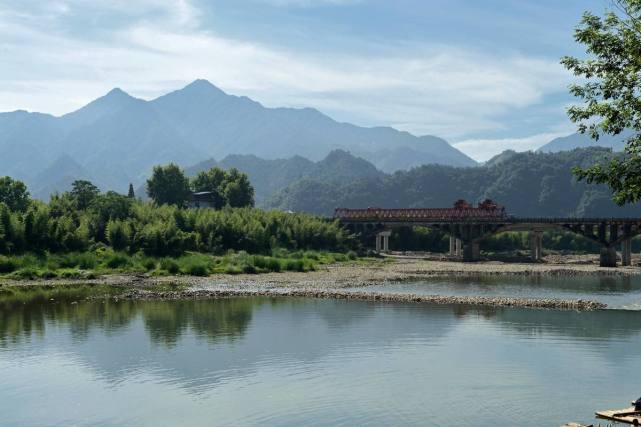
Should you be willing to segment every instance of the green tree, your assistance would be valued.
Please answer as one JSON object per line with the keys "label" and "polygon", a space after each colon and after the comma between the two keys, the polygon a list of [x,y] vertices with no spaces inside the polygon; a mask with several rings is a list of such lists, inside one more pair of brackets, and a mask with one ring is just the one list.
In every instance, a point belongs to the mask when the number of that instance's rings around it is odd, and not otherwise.
{"label": "green tree", "polygon": [[111,220],[107,223],[105,232],[108,241],[111,246],[116,250],[126,250],[130,242],[130,231],[126,223],[118,220]]}
{"label": "green tree", "polygon": [[614,8],[601,17],[585,11],[581,22],[575,31],[575,40],[584,45],[588,54],[586,58],[564,57],[561,61],[563,65],[581,79],[583,83],[571,85],[569,92],[584,101],[583,105],[572,106],[568,109],[569,119],[578,124],[579,132],[588,133],[595,139],[604,134],[619,135],[626,131],[632,131],[626,142],[625,154],[606,163],[597,164],[587,168],[576,167],[573,171],[578,178],[587,182],[607,184],[614,192],[614,201],[619,205],[639,201],[641,197],[641,0],[613,0]]}
{"label": "green tree", "polygon": [[147,194],[158,205],[168,204],[169,205],[184,206],[191,193],[188,179],[180,168],[174,162],[164,166],[155,166],[151,178],[147,180]]}
{"label": "green tree", "polygon": [[200,172],[191,182],[192,189],[196,192],[208,191],[212,193],[212,198],[216,209],[223,207],[227,203],[224,194],[225,187],[227,180],[227,175],[223,169],[217,167],[213,167],[207,171]]}
{"label": "green tree", "polygon": [[94,199],[100,194],[100,190],[93,184],[89,181],[85,180],[77,180],[72,183],[72,189],[69,193],[75,202],[77,209],[83,210],[87,208]]}
{"label": "green tree", "polygon": [[14,180],[10,177],[6,176],[1,178],[0,179],[0,203],[4,203],[10,210],[24,212],[28,207],[30,202],[29,193],[25,184],[18,180]]}
{"label": "green tree", "polygon": [[227,204],[232,207],[254,207],[254,189],[251,184],[247,175],[232,167],[227,173],[224,193]]}
{"label": "green tree", "polygon": [[128,196],[126,197],[133,199],[135,198],[135,194],[133,186],[132,182],[131,184],[130,182],[128,192]]}

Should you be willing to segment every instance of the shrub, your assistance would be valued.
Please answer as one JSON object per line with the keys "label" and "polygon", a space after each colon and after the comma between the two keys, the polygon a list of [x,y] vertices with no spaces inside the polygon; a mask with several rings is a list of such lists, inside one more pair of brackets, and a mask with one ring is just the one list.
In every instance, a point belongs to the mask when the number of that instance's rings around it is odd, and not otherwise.
{"label": "shrub", "polygon": [[179,264],[174,260],[170,258],[163,258],[160,263],[160,268],[172,274],[175,274],[179,273],[180,269]]}
{"label": "shrub", "polygon": [[358,257],[357,253],[354,251],[350,251],[346,253],[348,254],[346,255],[349,260],[356,260]]}
{"label": "shrub", "polygon": [[39,276],[38,271],[38,270],[32,267],[26,267],[18,270],[12,273],[12,276],[21,279],[35,279]]}
{"label": "shrub", "polygon": [[194,254],[180,258],[180,263],[182,266],[181,271],[185,274],[197,276],[206,276],[210,274],[210,270],[211,258],[203,255]]}
{"label": "shrub", "polygon": [[152,258],[146,258],[142,260],[142,266],[148,271],[154,270],[155,269],[157,265],[156,261]]}
{"label": "shrub", "polygon": [[270,271],[275,272],[280,272],[281,270],[281,265],[280,263],[277,259],[269,257],[267,260],[266,268]]}
{"label": "shrub", "polygon": [[86,270],[95,268],[98,263],[97,257],[92,253],[82,253],[77,256],[77,266],[82,269]]}
{"label": "shrub", "polygon": [[248,264],[244,264],[242,267],[242,269],[243,273],[250,274],[256,274],[257,272],[256,267],[255,269],[254,265]]}
{"label": "shrub", "polygon": [[48,279],[55,278],[58,276],[56,272],[46,269],[48,270],[45,270],[40,273],[40,277],[44,279]]}
{"label": "shrub", "polygon": [[12,259],[5,256],[0,256],[0,273],[10,273],[14,271],[18,268],[16,261]]}
{"label": "shrub", "polygon": [[304,253],[305,258],[306,258],[318,261],[320,258],[319,254],[315,252],[311,251],[308,251]]}
{"label": "shrub", "polygon": [[301,272],[305,270],[304,268],[304,264],[301,260],[293,259],[289,259],[285,261],[284,269],[287,271],[296,271]]}
{"label": "shrub", "polygon": [[125,255],[117,253],[109,255],[104,264],[109,268],[115,269],[116,268],[121,268],[129,265],[131,260]]}

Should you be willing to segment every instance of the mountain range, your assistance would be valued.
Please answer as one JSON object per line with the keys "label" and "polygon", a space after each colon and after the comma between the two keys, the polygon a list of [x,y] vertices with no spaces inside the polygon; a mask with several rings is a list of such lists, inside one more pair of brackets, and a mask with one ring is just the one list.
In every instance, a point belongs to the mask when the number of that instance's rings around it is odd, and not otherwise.
{"label": "mountain range", "polygon": [[77,110],[59,117],[40,113],[30,113],[22,110],[0,114],[0,175],[8,175],[26,182],[34,196],[46,198],[51,191],[67,189],[71,179],[90,179],[103,190],[111,189],[124,192],[131,181],[136,186],[142,184],[154,165],[173,162],[183,166],[193,165],[209,158],[223,158],[230,155],[251,155],[271,160],[299,155],[320,162],[331,150],[344,149],[368,160],[381,170],[391,172],[429,163],[457,166],[473,166],[477,163],[440,138],[433,136],[417,136],[388,127],[367,128],[338,122],[314,109],[267,108],[249,98],[229,95],[205,80],[197,80],[183,88],[149,101],[136,98],[117,88]]}
{"label": "mountain range", "polygon": [[634,204],[618,207],[612,201],[611,191],[605,186],[577,182],[571,171],[574,166],[586,167],[610,159],[615,155],[608,148],[590,147],[555,153],[505,151],[480,167],[466,168],[438,165],[427,165],[391,174],[379,174],[341,182],[327,182],[310,175],[302,178],[276,193],[263,203],[264,207],[277,209],[308,212],[328,216],[338,207],[358,208],[375,207],[448,207],[454,200],[462,198],[474,203],[489,197],[506,206],[509,213],[518,216],[538,216],[561,217],[571,216],[636,217],[641,210],[641,204]]}
{"label": "mountain range", "polygon": [[549,153],[554,152],[567,151],[579,148],[596,147],[594,146],[609,148],[615,151],[622,151],[626,144],[626,139],[630,136],[631,132],[624,132],[619,135],[614,136],[610,135],[602,135],[597,142],[587,134],[575,133],[567,136],[556,138],[536,150],[539,152],[545,152]]}

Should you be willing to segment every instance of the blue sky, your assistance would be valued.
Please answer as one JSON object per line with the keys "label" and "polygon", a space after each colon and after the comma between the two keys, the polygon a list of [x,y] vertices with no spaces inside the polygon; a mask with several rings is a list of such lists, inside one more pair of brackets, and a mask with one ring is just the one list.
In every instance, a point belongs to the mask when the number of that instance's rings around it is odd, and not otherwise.
{"label": "blue sky", "polygon": [[555,137],[572,133],[574,128],[565,115],[565,108],[573,101],[566,89],[572,78],[559,64],[559,58],[565,54],[582,55],[582,48],[574,43],[572,33],[584,10],[602,13],[610,4],[609,0],[183,0],[85,0],[17,1],[0,0],[0,112],[20,109],[64,115],[116,87],[147,100],[203,77],[230,93],[248,96],[268,106],[315,107],[336,119],[366,126],[387,125],[418,134],[439,135],[480,161],[509,148],[524,150],[535,148]]}

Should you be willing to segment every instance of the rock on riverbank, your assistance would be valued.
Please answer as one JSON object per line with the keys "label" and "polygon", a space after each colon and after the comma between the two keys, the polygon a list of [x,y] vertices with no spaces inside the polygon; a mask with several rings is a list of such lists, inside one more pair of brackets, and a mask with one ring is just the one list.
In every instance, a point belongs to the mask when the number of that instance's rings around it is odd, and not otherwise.
{"label": "rock on riverbank", "polygon": [[296,297],[377,301],[425,303],[434,304],[486,306],[497,306],[579,310],[592,310],[606,308],[606,304],[588,300],[580,300],[495,297],[426,295],[367,292],[359,292],[328,290],[264,289],[249,290],[237,289],[208,289],[154,292],[153,290],[133,289],[118,296],[119,299],[200,299],[257,296],[274,297]]}

